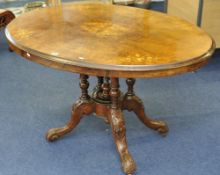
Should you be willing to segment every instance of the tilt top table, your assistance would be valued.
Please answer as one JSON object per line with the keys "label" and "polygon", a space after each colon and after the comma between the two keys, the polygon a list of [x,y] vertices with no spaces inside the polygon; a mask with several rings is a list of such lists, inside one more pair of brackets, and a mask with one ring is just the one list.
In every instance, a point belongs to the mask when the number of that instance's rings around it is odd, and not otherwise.
{"label": "tilt top table", "polygon": [[[128,150],[126,139],[126,129],[122,110],[133,111],[142,122],[148,127],[162,134],[166,134],[169,130],[165,122],[153,120],[145,114],[144,107],[139,97],[136,96],[133,89],[135,82],[135,78],[148,78],[168,76],[179,74],[195,70],[207,63],[215,48],[213,40],[202,30],[189,23],[177,18],[160,13],[146,10],[122,6],[116,6],[97,3],[89,3],[83,4],[71,3],[65,5],[35,10],[22,15],[13,21],[7,26],[6,35],[11,48],[20,55],[31,61],[53,68],[80,74],[80,81],[81,95],[73,106],[71,118],[69,122],[63,127],[50,129],[46,135],[47,141],[53,141],[73,130],[84,116],[94,113],[102,118],[111,125],[113,135],[119,155],[121,159],[123,171],[127,174],[133,174],[136,169],[135,163],[131,155]],[[88,81],[89,75],[98,76],[98,82],[91,95],[88,92],[89,83]],[[120,90],[119,85],[119,78],[125,78],[128,88],[127,92],[123,94]]]}

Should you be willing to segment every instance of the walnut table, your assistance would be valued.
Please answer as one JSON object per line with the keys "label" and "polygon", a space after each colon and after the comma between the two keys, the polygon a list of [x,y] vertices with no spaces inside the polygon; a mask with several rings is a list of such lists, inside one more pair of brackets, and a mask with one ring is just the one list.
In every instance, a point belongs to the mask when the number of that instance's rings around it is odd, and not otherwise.
{"label": "walnut table", "polygon": [[[161,134],[165,134],[169,131],[166,123],[149,118],[145,113],[143,105],[140,98],[135,95],[133,88],[135,82],[135,78],[148,78],[169,76],[183,73],[195,70],[207,63],[214,50],[215,45],[212,39],[202,30],[189,23],[175,17],[156,12],[128,7],[108,5],[98,3],[80,4],[76,3],[42,9],[38,9],[20,16],[9,24],[6,30],[7,39],[11,47],[15,52],[29,60],[49,67],[65,71],[68,71],[80,74],[80,81],[81,95],[73,106],[71,118],[69,122],[63,127],[50,129],[46,135],[47,141],[53,141],[73,130],[77,125],[82,117],[94,113],[102,118],[111,125],[113,135],[119,155],[121,159],[123,171],[127,174],[133,174],[136,168],[135,162],[128,150],[126,139],[126,129],[123,114],[123,110],[133,111],[142,122],[148,127],[159,132]],[[89,76],[97,76],[97,85],[94,89],[93,93],[89,95],[88,90],[89,84],[88,80]],[[121,92],[119,86],[119,78],[125,78],[128,88],[126,93]]]}

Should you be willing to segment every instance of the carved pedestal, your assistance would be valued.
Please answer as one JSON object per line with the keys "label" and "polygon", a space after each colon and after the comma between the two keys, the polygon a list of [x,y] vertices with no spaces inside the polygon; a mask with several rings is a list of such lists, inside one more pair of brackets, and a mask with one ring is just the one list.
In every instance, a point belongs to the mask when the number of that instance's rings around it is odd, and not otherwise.
{"label": "carved pedestal", "polygon": [[134,94],[133,87],[135,83],[135,79],[130,78],[126,80],[128,88],[127,92],[123,96],[119,89],[119,78],[108,78],[98,77],[98,81],[97,85],[94,89],[92,96],[89,96],[88,91],[89,84],[88,80],[88,76],[81,74],[80,77],[80,81],[81,95],[73,106],[71,118],[69,122],[64,126],[60,128],[54,128],[49,130],[46,136],[48,141],[54,141],[60,137],[72,131],[77,125],[82,117],[90,114],[94,113],[98,116],[102,117],[105,121],[111,125],[113,135],[117,149],[121,159],[123,171],[127,174],[133,174],[136,169],[135,163],[131,155],[128,150],[126,139],[126,132],[125,123],[123,115],[123,110],[133,111],[144,124],[148,127],[159,132],[161,134],[166,134],[168,131],[168,127],[164,122],[160,121],[153,120],[146,116],[143,104],[140,99]]}

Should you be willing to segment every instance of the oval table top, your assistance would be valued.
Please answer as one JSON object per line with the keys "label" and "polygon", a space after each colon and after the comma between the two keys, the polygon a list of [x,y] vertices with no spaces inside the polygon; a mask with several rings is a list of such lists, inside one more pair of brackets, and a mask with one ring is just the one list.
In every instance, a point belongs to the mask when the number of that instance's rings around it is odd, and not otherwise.
{"label": "oval table top", "polygon": [[35,62],[51,67],[63,70],[79,73],[86,73],[89,75],[93,75],[115,77],[156,77],[174,75],[194,70],[199,68],[206,63],[212,54],[215,48],[214,42],[210,36],[201,29],[181,19],[161,13],[152,11],[129,7],[110,5],[98,3],[85,3],[81,4],[75,3],[69,3],[64,5],[39,9],[23,14],[11,22],[6,29],[6,35],[12,49],[24,57]]}

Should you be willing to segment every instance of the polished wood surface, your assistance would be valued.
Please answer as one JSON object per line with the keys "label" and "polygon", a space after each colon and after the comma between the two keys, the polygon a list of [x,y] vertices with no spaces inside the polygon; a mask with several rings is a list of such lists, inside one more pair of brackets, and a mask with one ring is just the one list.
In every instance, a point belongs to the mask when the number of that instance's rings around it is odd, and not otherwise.
{"label": "polished wood surface", "polygon": [[19,54],[28,59],[50,67],[73,72],[80,73],[88,72],[88,74],[93,75],[123,77],[156,77],[173,75],[197,69],[207,62],[215,47],[212,39],[202,30],[180,19],[160,13],[147,10],[133,8],[129,7],[108,5],[98,3],[86,4],[78,4],[74,3],[50,8],[38,9],[22,15],[15,20],[7,27],[6,34],[12,48]]}
{"label": "polished wood surface", "polygon": [[213,37],[216,43],[216,47],[220,49],[220,1],[218,0],[166,0],[167,2],[167,12],[169,15],[173,15],[179,17],[199,26]]}

